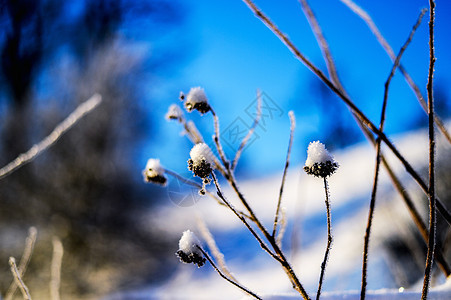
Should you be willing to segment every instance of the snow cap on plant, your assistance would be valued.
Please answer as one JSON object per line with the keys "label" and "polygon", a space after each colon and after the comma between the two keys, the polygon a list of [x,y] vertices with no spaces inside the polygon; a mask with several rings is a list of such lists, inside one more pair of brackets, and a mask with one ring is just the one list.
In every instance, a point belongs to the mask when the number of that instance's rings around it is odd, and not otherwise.
{"label": "snow cap on plant", "polygon": [[187,111],[190,112],[194,109],[199,111],[202,114],[206,113],[211,110],[211,108],[208,102],[204,89],[200,87],[194,87],[192,88],[191,88],[187,96],[185,97],[182,92],[180,98],[184,101],[184,105]]}
{"label": "snow cap on plant", "polygon": [[184,117],[184,114],[181,108],[176,104],[171,104],[169,108],[167,114],[166,112],[165,118],[168,120],[176,120],[181,123]]}
{"label": "snow cap on plant", "polygon": [[195,234],[189,230],[185,230],[179,242],[179,249],[176,254],[182,262],[187,263],[193,263],[198,265],[198,267],[203,266],[206,260],[203,255],[199,248],[200,248],[201,244],[199,240]]}
{"label": "snow cap on plant", "polygon": [[312,175],[319,177],[325,178],[331,175],[336,171],[339,166],[332,156],[325,147],[326,146],[318,141],[314,141],[309,144],[307,152],[307,159],[305,163],[304,170],[307,174]]}
{"label": "snow cap on plant", "polygon": [[214,166],[214,155],[208,145],[204,143],[198,143],[191,149],[190,154],[190,158],[188,161],[188,169],[194,173],[194,175],[199,177],[203,179],[207,179],[213,170]]}
{"label": "snow cap on plant", "polygon": [[143,170],[143,174],[145,182],[150,182],[158,184],[165,186],[167,182],[167,178],[166,178],[164,170],[161,165],[159,159],[154,159],[152,158],[147,161],[146,168]]}

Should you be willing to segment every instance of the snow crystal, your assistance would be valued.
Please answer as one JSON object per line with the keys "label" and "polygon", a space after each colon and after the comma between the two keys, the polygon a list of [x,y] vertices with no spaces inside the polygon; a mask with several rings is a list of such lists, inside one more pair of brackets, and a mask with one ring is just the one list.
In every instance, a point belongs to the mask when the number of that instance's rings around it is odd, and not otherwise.
{"label": "snow crystal", "polygon": [[195,88],[191,88],[186,98],[186,100],[184,104],[187,111],[190,112],[194,109],[198,110],[201,114],[203,114],[211,110],[210,109],[210,108],[204,89],[200,87],[193,87]]}
{"label": "snow crystal", "polygon": [[183,117],[184,117],[183,112],[179,106],[175,104],[171,104],[169,108],[167,114],[166,112],[165,118],[168,120],[178,120],[179,122],[182,121]]}
{"label": "snow crystal", "polygon": [[167,179],[165,176],[164,170],[161,165],[159,159],[154,159],[152,158],[147,161],[146,167],[143,171],[144,180],[147,182],[151,182],[163,185],[166,185],[167,181]]}
{"label": "snow crystal", "polygon": [[199,248],[201,243],[195,234],[189,230],[185,230],[179,242],[179,249],[176,254],[182,262],[187,263],[192,263],[197,264],[200,268],[205,262],[205,258],[203,258],[203,255]]}
{"label": "snow crystal", "polygon": [[324,145],[318,141],[316,141],[309,144],[307,152],[308,156],[305,165],[304,169],[308,174],[313,175],[317,177],[322,177],[324,178],[331,175],[335,172],[338,167],[338,163],[335,162],[333,158],[327,150]]}

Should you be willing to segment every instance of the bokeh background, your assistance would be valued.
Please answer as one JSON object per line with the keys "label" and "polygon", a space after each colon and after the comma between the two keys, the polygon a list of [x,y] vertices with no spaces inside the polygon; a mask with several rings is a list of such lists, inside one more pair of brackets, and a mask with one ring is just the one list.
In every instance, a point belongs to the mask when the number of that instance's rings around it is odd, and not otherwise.
{"label": "bokeh background", "polygon": [[[202,86],[221,120],[221,129],[239,124],[241,129],[252,125],[257,89],[262,92],[266,105],[263,109],[264,121],[256,130],[256,137],[244,153],[237,170],[241,179],[258,178],[280,171],[284,164],[289,125],[288,110],[294,110],[297,120],[292,164],[301,164],[305,159],[306,145],[312,140],[322,140],[333,151],[365,140],[344,104],[304,67],[282,43],[253,14],[242,1],[86,0],[63,1],[49,0],[1,0],[0,5],[0,164],[4,165],[42,139],[78,105],[96,92],[102,95],[103,103],[35,161],[0,181],[0,291],[4,293],[11,281],[7,260],[9,256],[20,257],[28,228],[34,225],[38,230],[38,241],[27,276],[30,287],[37,295],[45,295],[51,254],[51,238],[56,235],[62,240],[65,250],[62,284],[66,296],[94,298],[116,291],[164,281],[175,270],[173,247],[176,239],[144,224],[155,206],[172,205],[164,189],[143,183],[141,172],[148,157],[158,157],[166,167],[184,173],[191,143],[180,135],[180,128],[163,120],[169,104],[178,102],[179,91],[188,92],[192,86]],[[393,63],[362,21],[338,0],[309,1],[328,40],[343,83],[356,103],[376,124],[379,120],[384,85]],[[429,4],[424,0],[403,1],[355,1],[368,11],[396,53],[405,41],[422,8]],[[308,57],[324,71],[325,65],[298,0],[256,2]],[[450,118],[451,20],[451,2],[444,0],[437,0],[435,92],[437,112],[444,119]],[[391,135],[426,126],[427,118],[401,75],[397,73],[390,88],[386,132]],[[424,94],[427,80],[428,58],[427,15],[401,61]],[[194,112],[191,116],[207,138],[213,133],[210,117],[201,118]],[[224,135],[228,155],[234,152],[233,137]]]}

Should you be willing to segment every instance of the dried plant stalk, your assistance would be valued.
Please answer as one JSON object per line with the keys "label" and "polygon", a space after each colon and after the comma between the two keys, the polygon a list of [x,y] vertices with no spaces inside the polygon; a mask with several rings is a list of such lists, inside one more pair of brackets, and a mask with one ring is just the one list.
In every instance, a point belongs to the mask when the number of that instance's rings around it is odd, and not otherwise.
{"label": "dried plant stalk", "polygon": [[55,129],[45,138],[40,142],[31,147],[28,151],[20,155],[15,159],[4,167],[0,169],[0,179],[4,178],[19,168],[30,162],[34,159],[40,154],[51,146],[68,130],[74,125],[84,116],[90,112],[98,106],[101,102],[101,97],[99,94],[95,94],[89,99],[85,102],[79,105],[68,117],[55,127]]}
{"label": "dried plant stalk", "polygon": [[15,281],[17,285],[21,291],[24,299],[26,300],[30,300],[32,299],[29,292],[28,288],[25,284],[22,279],[22,277],[17,267],[14,257],[10,257],[9,260],[10,267]]}
{"label": "dried plant stalk", "polygon": [[53,246],[53,253],[51,265],[51,269],[50,292],[50,298],[53,300],[60,300],[60,292],[61,272],[61,268],[64,251],[62,243],[58,238],[54,237],[52,242]]}

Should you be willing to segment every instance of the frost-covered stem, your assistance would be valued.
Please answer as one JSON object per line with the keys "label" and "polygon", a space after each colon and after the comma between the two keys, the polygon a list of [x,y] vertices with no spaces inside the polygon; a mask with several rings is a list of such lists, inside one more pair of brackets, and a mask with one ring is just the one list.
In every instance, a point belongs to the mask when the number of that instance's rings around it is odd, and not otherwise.
{"label": "frost-covered stem", "polygon": [[67,118],[57,125],[53,131],[50,134],[37,144],[33,145],[27,152],[21,154],[15,159],[2,168],[0,170],[0,179],[4,178],[21,167],[30,162],[34,159],[40,154],[51,146],[68,130],[75,124],[84,116],[95,108],[99,105],[101,101],[101,97],[99,94],[95,94],[89,99],[85,102],[79,105]]}
{"label": "frost-covered stem", "polygon": [[51,265],[51,270],[50,291],[50,295],[52,300],[60,300],[60,294],[61,270],[62,260],[64,251],[62,243],[58,238],[54,237],[53,242],[53,253]]}
{"label": "frost-covered stem", "polygon": [[30,300],[32,299],[30,295],[29,291],[27,287],[23,281],[21,277],[22,277],[17,267],[14,257],[10,257],[9,260],[10,267],[15,281],[17,285],[20,289],[25,300]]}
{"label": "frost-covered stem", "polygon": [[316,299],[319,300],[320,298],[321,291],[326,267],[333,238],[332,239],[331,226],[331,214],[330,210],[329,191],[327,179],[328,178],[324,177],[325,199],[327,218],[327,244],[323,262],[322,262],[321,266],[321,270]]}
{"label": "frost-covered stem", "polygon": [[323,34],[320,25],[315,16],[310,6],[306,0],[301,0],[299,1],[313,31],[326,63],[327,68],[329,76],[336,86],[342,90],[345,94],[345,90],[342,85],[339,79],[337,71],[330,49],[328,43]]}
{"label": "frost-covered stem", "polygon": [[250,138],[253,134],[258,123],[261,117],[261,92],[257,90],[257,110],[255,119],[253,124],[249,130],[247,134],[243,139],[235,155],[235,157],[231,165],[231,169],[233,170],[235,169],[239,159],[243,150]]}
{"label": "frost-covered stem", "polygon": [[[218,153],[223,164],[226,170],[230,170],[230,165],[227,159],[221,143],[220,140],[220,136],[219,121],[218,117],[212,107],[211,108],[211,112],[213,116],[214,122],[214,126],[215,134],[213,138],[215,144],[218,151]],[[222,174],[225,175],[225,173]]]}
{"label": "frost-covered stem", "polygon": [[187,133],[188,137],[191,141],[194,144],[203,143],[204,141],[203,137],[202,136],[195,125],[192,121],[188,122],[187,123],[185,119],[183,119],[180,121],[184,128],[186,133]]}
{"label": "frost-covered stem", "polygon": [[263,299],[245,287],[233,280],[227,276],[216,266],[214,262],[210,257],[207,252],[203,250],[200,246],[196,245],[196,246],[202,253],[207,260],[212,266],[219,275],[226,280],[240,289],[246,293],[252,296],[257,299]]}
{"label": "frost-covered stem", "polygon": [[[37,235],[37,231],[35,227],[30,227],[28,237],[26,238],[24,250],[21,259],[19,263],[18,272],[22,277],[25,273],[33,252],[36,241]],[[14,280],[9,287],[7,291],[5,296],[5,300],[11,300],[13,297],[17,289],[18,285],[16,284],[16,280]]]}
{"label": "frost-covered stem", "polygon": [[[243,223],[251,233],[257,240],[262,248],[267,252],[275,259],[280,262],[280,258],[274,253],[273,253],[260,237],[250,225],[247,221],[224,196],[221,190],[215,174],[213,172],[211,173],[217,192],[217,194],[219,197],[223,202]],[[252,214],[251,217],[253,217]]]}
{"label": "frost-covered stem", "polygon": [[429,122],[429,215],[429,236],[427,256],[425,270],[422,293],[422,300],[426,300],[428,295],[430,279],[432,268],[436,239],[436,210],[435,187],[435,147],[434,124],[433,76],[435,63],[434,44],[434,29],[435,7],[435,0],[429,0],[430,9],[429,32],[429,59],[430,57],[427,87]]}
{"label": "frost-covered stem", "polygon": [[[376,158],[374,178],[372,190],[368,215],[367,226],[365,232],[362,271],[361,294],[361,300],[365,299],[367,282],[367,266],[369,246],[372,222],[375,208],[378,181],[381,159],[381,140],[378,136],[376,140]],[[385,85],[383,102],[379,130],[383,133],[385,122],[386,109],[388,98],[388,93],[390,84],[404,52],[410,43],[416,30],[420,24],[426,10],[422,10],[416,22],[411,31],[407,40],[401,48],[399,53],[396,58]]]}
{"label": "frost-covered stem", "polygon": [[291,150],[292,146],[295,127],[295,117],[293,111],[289,111],[290,125],[290,131],[289,142],[285,164],[283,173],[282,180],[279,192],[279,197],[278,199],[276,211],[274,219],[273,226],[272,236],[275,237],[276,235],[277,228],[280,211],[282,197],[286,178],[286,176],[289,165]]}
{"label": "frost-covered stem", "polygon": [[218,195],[224,202],[235,214],[245,225],[252,234],[257,240],[263,249],[271,255],[274,259],[280,263],[289,277],[295,289],[301,294],[304,299],[310,299],[307,293],[294,272],[294,271],[286,258],[284,254],[278,245],[275,238],[271,236],[267,230],[262,224],[253,211],[239,190],[234,179],[233,174],[229,171],[227,179],[229,183],[232,187],[244,206],[245,206],[250,215],[251,220],[256,224],[272,247],[274,252],[270,250],[259,236],[242,215],[239,214],[236,210],[225,198],[222,194],[217,181],[216,177],[212,171],[213,180],[217,189]]}
{"label": "frost-covered stem", "polygon": [[[340,0],[367,24],[373,34],[389,56],[394,63],[396,57],[394,51],[385,39],[374,22],[369,14],[363,9],[351,0]],[[418,100],[420,105],[423,109],[426,114],[428,110],[427,104],[417,84],[413,80],[410,75],[401,63],[398,68],[402,74],[410,87],[416,96]],[[447,140],[451,143],[451,136],[439,116],[435,114],[434,120],[440,130]]]}
{"label": "frost-covered stem", "polygon": [[203,219],[199,216],[195,219],[197,219],[197,223],[199,231],[211,252],[213,256],[216,260],[218,264],[220,270],[231,279],[237,283],[239,283],[238,281],[231,273],[228,269],[225,261],[224,256],[219,249],[214,238]]}
{"label": "frost-covered stem", "polygon": [[[353,102],[346,94],[326,77],[324,73],[305,57],[294,45],[285,34],[283,34],[267,16],[258,8],[255,5],[251,0],[243,0],[255,14],[268,28],[272,30],[277,37],[286,45],[291,52],[315,74],[319,79],[345,102],[345,103],[362,124],[367,127],[378,136],[388,147],[403,165],[406,170],[419,185],[428,196],[429,194],[429,189],[419,175],[402,155],[394,145],[387,137],[384,133],[379,131],[378,129],[358,107]],[[437,207],[439,211],[448,223],[451,224],[451,214],[440,200],[437,197]]]}

